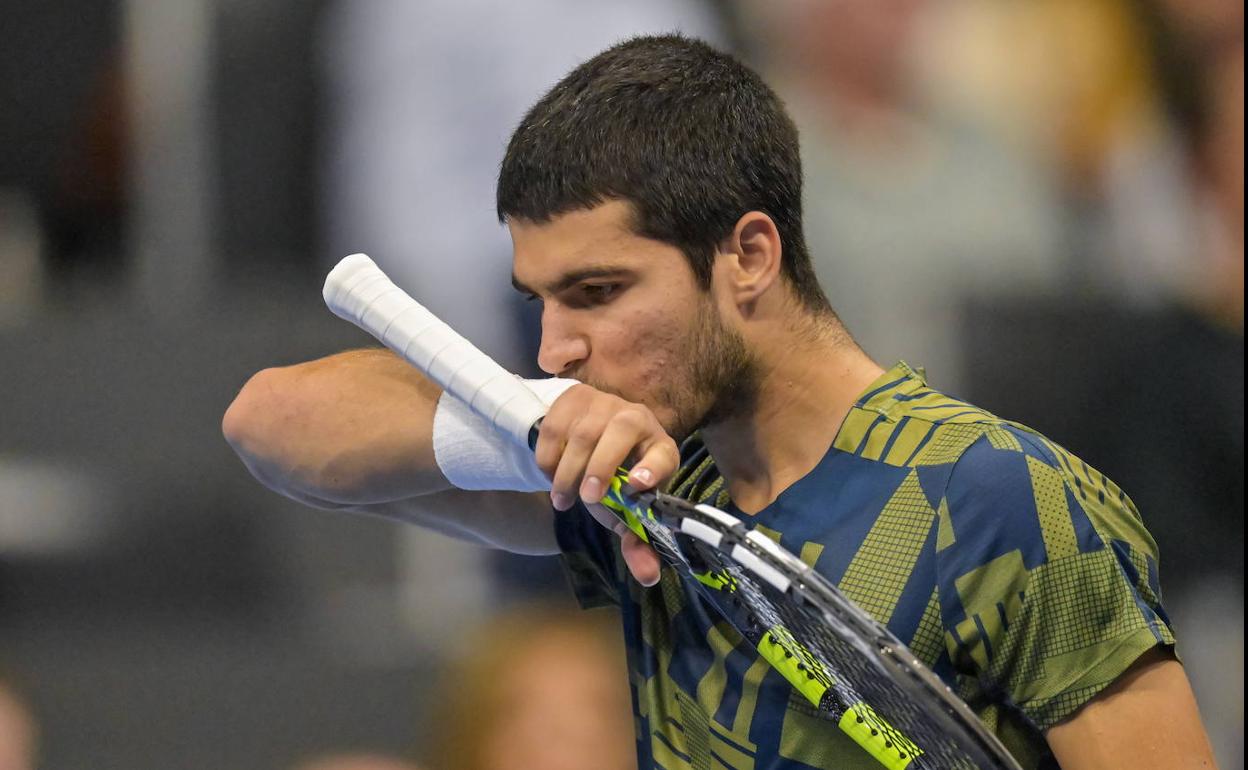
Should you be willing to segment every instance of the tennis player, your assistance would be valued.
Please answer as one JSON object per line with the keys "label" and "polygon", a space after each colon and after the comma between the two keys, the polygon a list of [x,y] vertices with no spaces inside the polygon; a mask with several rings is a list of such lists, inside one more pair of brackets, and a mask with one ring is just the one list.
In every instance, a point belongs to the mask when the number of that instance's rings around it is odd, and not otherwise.
{"label": "tennis player", "polygon": [[512,137],[497,183],[498,212],[513,238],[512,283],[542,307],[541,367],[555,378],[531,383],[551,404],[533,455],[506,445],[491,429],[389,352],[365,349],[254,375],[225,414],[224,433],[256,477],[277,491],[314,506],[382,514],[522,554],[562,554],[581,603],[619,607],[629,654],[641,768],[866,768],[874,761],[831,723],[813,718],[801,697],[688,587],[662,572],[655,554],[597,505],[616,466],[631,465],[631,482],[725,507],[806,560],[890,629],[959,693],[1027,768],[1173,768],[1213,766],[1209,745],[1160,598],[1157,549],[1128,497],[1110,481],[1045,437],[928,387],[921,371],[900,363],[885,371],[856,345],[816,282],[802,234],[801,171],[796,130],[773,92],[743,64],[697,41],[669,36],[632,39],[574,69],[532,108]]}

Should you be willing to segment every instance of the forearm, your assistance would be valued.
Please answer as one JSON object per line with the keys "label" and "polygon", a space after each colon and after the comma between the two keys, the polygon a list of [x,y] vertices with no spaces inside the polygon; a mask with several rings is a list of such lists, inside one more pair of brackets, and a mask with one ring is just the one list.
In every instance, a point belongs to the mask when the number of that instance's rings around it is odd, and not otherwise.
{"label": "forearm", "polygon": [[438,468],[432,446],[432,423],[440,389],[387,350],[354,350],[294,366],[262,370],[250,379],[227,410],[223,422],[224,436],[258,480],[281,494],[321,507],[342,507],[404,499],[447,489],[449,485]]}

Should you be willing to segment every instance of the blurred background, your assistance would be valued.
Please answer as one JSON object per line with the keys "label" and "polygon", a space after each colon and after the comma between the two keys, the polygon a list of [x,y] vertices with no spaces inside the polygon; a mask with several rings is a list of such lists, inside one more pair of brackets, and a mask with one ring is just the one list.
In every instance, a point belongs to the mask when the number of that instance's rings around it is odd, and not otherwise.
{"label": "blurred background", "polygon": [[[506,768],[629,768],[632,743],[621,652],[610,615],[575,612],[552,560],[497,556],[389,522],[303,509],[256,484],[220,438],[220,416],[250,373],[370,342],[323,309],[319,284],[341,255],[366,250],[410,291],[511,368],[532,373],[536,326],[508,287],[509,241],[493,215],[493,179],[509,132],[536,97],[578,62],[630,34],[678,30],[714,41],[759,68],[787,102],[803,133],[808,238],[828,295],[855,336],[879,362],[926,365],[930,383],[1044,431],[1127,488],[1162,546],[1165,598],[1223,767],[1242,766],[1244,415],[1243,3],[1235,0],[835,0],[630,2],[454,0],[131,0],[7,2],[0,6],[0,469],[0,769],[499,770]],[[498,650],[525,664],[500,674]],[[533,739],[562,724],[567,740]],[[538,701],[565,705],[565,711],[532,712]]]}

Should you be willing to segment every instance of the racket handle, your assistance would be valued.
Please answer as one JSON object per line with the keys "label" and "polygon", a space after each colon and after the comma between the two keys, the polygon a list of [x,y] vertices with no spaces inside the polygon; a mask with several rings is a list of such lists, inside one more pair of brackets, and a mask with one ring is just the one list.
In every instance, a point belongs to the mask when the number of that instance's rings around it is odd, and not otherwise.
{"label": "racket handle", "polygon": [[478,349],[395,285],[367,255],[360,253],[345,257],[328,273],[323,290],[326,305],[337,315],[366,331],[520,445],[528,445],[531,430],[548,408],[521,380]]}
{"label": "racket handle", "polygon": [[[503,368],[394,284],[367,255],[360,253],[345,257],[329,272],[322,292],[327,306],[337,315],[363,329],[515,441],[532,449],[536,444],[538,426],[548,407],[517,377]],[[650,505],[634,502],[626,492],[627,471],[621,468],[611,485],[608,505],[642,540],[649,540],[638,516],[648,514]]]}

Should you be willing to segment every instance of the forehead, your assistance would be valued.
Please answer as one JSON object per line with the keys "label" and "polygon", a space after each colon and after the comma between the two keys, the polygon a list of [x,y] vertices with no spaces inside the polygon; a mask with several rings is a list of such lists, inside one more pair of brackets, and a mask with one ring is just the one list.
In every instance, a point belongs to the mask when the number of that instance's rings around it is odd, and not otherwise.
{"label": "forehead", "polygon": [[538,223],[522,220],[509,220],[508,225],[513,243],[513,277],[518,284],[535,288],[558,281],[561,277],[574,272],[597,269],[615,269],[631,271],[691,271],[678,248],[634,233],[632,207],[624,201],[611,201],[587,210],[577,210],[556,216],[547,222]]}

